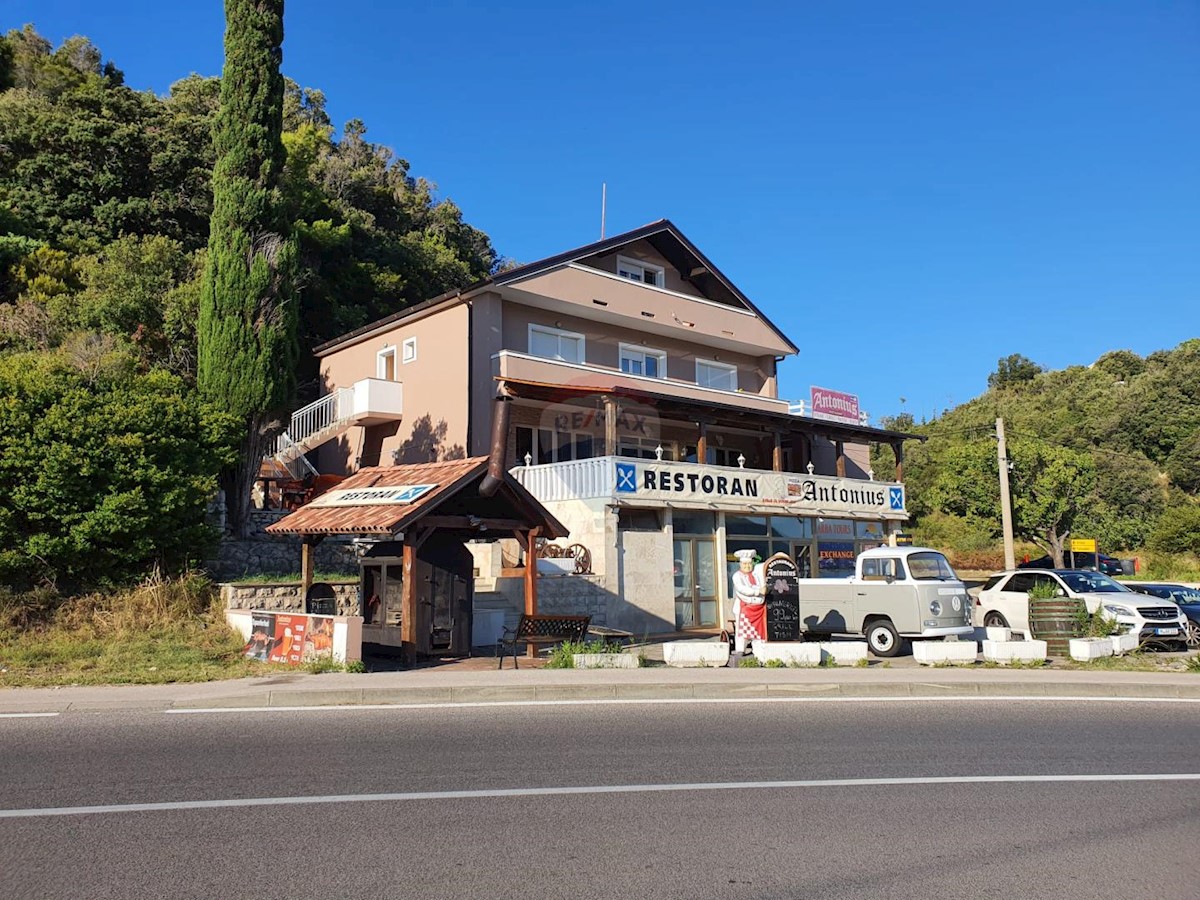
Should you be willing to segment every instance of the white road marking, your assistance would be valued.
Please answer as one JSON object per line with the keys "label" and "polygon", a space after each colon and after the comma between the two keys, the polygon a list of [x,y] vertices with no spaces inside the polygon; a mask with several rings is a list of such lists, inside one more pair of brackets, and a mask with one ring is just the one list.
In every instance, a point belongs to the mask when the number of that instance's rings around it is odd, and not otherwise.
{"label": "white road marking", "polygon": [[58,712],[27,712],[25,713],[0,713],[0,718],[26,718],[55,717],[61,714]]}
{"label": "white road marking", "polygon": [[357,704],[191,708],[173,708],[162,711],[168,714],[213,714],[279,712],[326,712],[347,711],[468,709],[494,707],[721,704],[806,703],[865,703],[1028,702],[1155,703],[1200,704],[1200,698],[1077,696],[1056,696],[1040,695],[1018,696],[959,695],[955,696],[900,696],[870,697],[864,696],[685,698],[634,698],[478,701],[430,703]]}
{"label": "white road marking", "polygon": [[250,798],[22,809],[0,809],[0,819],[65,816],[116,813],[199,810],[205,809],[383,802],[461,800],[607,794],[796,789],[977,784],[1095,783],[1200,781],[1200,773],[1166,773],[1162,774],[1106,774],[912,777],[735,782],[547,787],[445,791]]}

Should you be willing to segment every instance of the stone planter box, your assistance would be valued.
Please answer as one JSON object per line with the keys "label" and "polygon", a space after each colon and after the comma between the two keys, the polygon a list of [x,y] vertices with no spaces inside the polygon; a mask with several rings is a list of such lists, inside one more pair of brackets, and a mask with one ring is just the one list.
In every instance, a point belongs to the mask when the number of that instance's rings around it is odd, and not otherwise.
{"label": "stone planter box", "polygon": [[1079,661],[1088,661],[1113,655],[1114,651],[1113,643],[1109,637],[1103,638],[1073,638],[1069,640],[1069,652],[1072,659]]}
{"label": "stone planter box", "polygon": [[1108,640],[1112,642],[1114,655],[1119,655],[1137,650],[1139,645],[1139,635],[1135,632],[1125,634],[1113,635],[1109,636]]}
{"label": "stone planter box", "polygon": [[868,644],[864,641],[843,641],[841,642],[822,642],[818,644],[824,657],[831,657],[837,665],[855,665],[861,660],[868,660]]}
{"label": "stone planter box", "polygon": [[971,665],[976,662],[978,649],[974,641],[913,640],[912,645],[914,660],[923,665],[951,664],[956,665]]}
{"label": "stone planter box", "polygon": [[1005,641],[983,641],[983,652],[985,661],[991,661],[1003,664],[1014,661],[1028,662],[1047,659],[1047,642],[1039,640]]}
{"label": "stone planter box", "polygon": [[1012,640],[1012,633],[1011,629],[1004,627],[985,627],[986,636],[986,640],[991,641],[1006,642]]}
{"label": "stone planter box", "polygon": [[753,647],[754,651],[753,658],[763,664],[775,660],[790,666],[818,666],[822,658],[822,645],[817,643],[793,642],[755,642]]}
{"label": "stone planter box", "polygon": [[537,570],[539,575],[553,576],[574,575],[576,562],[573,558],[539,558],[537,561]]}
{"label": "stone planter box", "polygon": [[663,644],[664,660],[668,666],[679,667],[723,667],[728,664],[730,651],[728,642],[716,641],[695,640],[667,642]]}
{"label": "stone planter box", "polygon": [[632,654],[618,653],[587,653],[587,654],[573,654],[573,664],[575,669],[590,669],[605,668],[616,669],[639,668],[639,659]]}

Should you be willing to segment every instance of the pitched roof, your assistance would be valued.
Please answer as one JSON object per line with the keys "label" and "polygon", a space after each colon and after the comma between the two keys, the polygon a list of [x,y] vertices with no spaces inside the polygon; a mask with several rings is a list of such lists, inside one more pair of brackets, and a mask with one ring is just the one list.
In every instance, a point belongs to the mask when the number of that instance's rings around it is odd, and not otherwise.
{"label": "pitched roof", "polygon": [[[266,531],[273,534],[395,534],[414,524],[441,505],[458,495],[471,493],[487,472],[488,457],[475,457],[434,463],[364,468],[341,482],[336,488],[268,527]],[[512,509],[511,517],[519,517],[531,526],[541,526],[546,536],[565,537],[568,531],[523,487],[507,474],[494,498],[478,498],[478,503],[492,502],[497,498]],[[341,505],[355,499],[348,491],[387,488],[428,488],[422,492],[418,490],[409,502],[364,502],[360,505]]]}
{"label": "pitched roof", "polygon": [[609,252],[640,240],[649,239],[662,254],[678,268],[683,254],[693,257],[711,280],[711,286],[758,316],[795,354],[799,350],[786,335],[766,316],[669,220],[661,219],[635,229],[492,275],[467,287],[453,290],[405,308],[383,318],[316,346],[313,352],[320,355],[348,342],[447,301],[460,301],[468,295],[492,286],[502,286],[521,280],[539,272],[592,256]]}

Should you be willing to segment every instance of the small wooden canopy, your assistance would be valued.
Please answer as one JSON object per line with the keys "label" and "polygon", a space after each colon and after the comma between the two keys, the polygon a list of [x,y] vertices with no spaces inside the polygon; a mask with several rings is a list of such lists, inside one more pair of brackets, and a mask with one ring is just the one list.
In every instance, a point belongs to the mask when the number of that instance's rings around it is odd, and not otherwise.
{"label": "small wooden canopy", "polygon": [[306,594],[313,580],[313,549],[327,534],[378,535],[402,541],[404,581],[401,609],[402,642],[408,647],[416,650],[417,597],[413,575],[418,549],[433,533],[448,534],[464,541],[474,538],[517,538],[525,552],[525,612],[537,612],[537,588],[536,541],[542,537],[553,539],[565,537],[570,533],[521,485],[507,474],[491,496],[481,496],[479,489],[489,466],[487,456],[436,463],[363,468],[331,490],[267,528],[267,533],[301,535],[303,588]]}

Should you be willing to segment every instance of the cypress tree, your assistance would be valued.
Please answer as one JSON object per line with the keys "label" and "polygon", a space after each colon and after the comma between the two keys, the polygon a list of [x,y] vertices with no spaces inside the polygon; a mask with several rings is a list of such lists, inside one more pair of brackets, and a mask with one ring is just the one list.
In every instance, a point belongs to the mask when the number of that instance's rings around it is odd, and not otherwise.
{"label": "cypress tree", "polygon": [[284,84],[280,71],[283,34],[283,0],[226,0],[225,58],[214,138],[216,159],[213,176],[213,207],[199,322],[198,385],[204,396],[241,418],[246,428],[237,463],[222,475],[229,524],[238,534],[245,534],[251,491],[265,450],[294,392],[298,350],[297,247],[286,223],[280,189],[286,154],[281,139]]}

